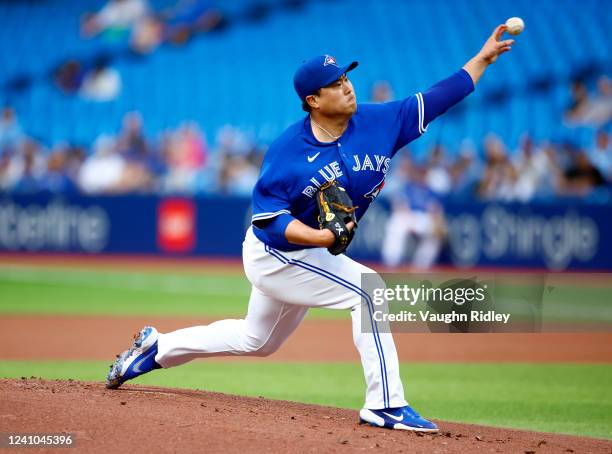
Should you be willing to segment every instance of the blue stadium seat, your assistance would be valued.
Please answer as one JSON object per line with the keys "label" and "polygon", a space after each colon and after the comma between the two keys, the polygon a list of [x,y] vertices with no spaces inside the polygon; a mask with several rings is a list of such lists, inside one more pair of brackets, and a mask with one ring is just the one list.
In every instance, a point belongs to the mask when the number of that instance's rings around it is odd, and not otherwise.
{"label": "blue stadium seat", "polygon": [[[581,0],[579,8],[573,0],[519,0],[509,3],[471,0],[469,4],[448,0],[411,1],[393,0],[363,0],[305,1],[303,8],[293,11],[282,7],[282,0],[269,0],[270,15],[259,21],[247,21],[239,17],[255,2],[246,0],[218,3],[228,16],[237,20],[225,31],[197,37],[183,47],[165,46],[141,60],[120,57],[126,43],[107,43],[100,39],[84,40],[79,37],[79,18],[84,11],[97,10],[106,3],[102,0],[62,1],[49,2],[1,2],[0,53],[0,84],[22,74],[30,74],[35,82],[28,95],[12,99],[24,127],[50,143],[66,136],[91,143],[100,133],[115,131],[125,111],[142,110],[148,131],[153,136],[165,127],[196,119],[210,138],[227,122],[256,131],[261,141],[268,142],[303,113],[292,88],[292,73],[301,60],[322,52],[332,52],[341,62],[356,57],[361,63],[352,78],[360,100],[366,101],[374,81],[388,79],[399,98],[423,89],[460,67],[476,51],[494,26],[510,16],[523,16],[527,25],[526,32],[518,38],[512,57],[501,59],[484,79],[463,114],[446,119],[441,132],[435,123],[418,149],[436,139],[458,144],[466,135],[478,143],[485,132],[493,128],[504,140],[515,142],[522,131],[533,131],[538,137],[553,135],[560,126],[561,111],[569,102],[568,82],[574,67],[608,60],[611,50],[609,31],[612,26],[611,14],[602,14],[600,1]],[[123,90],[119,99],[107,104],[98,104],[74,98],[69,100],[47,81],[50,69],[70,57],[88,58],[105,50],[116,55],[115,66],[122,74]],[[544,93],[531,93],[529,83],[537,79],[551,79],[551,88]],[[487,93],[507,91],[506,100],[493,108],[488,104]],[[149,2],[157,9],[173,4],[170,0],[157,0]],[[573,17],[573,27],[566,27],[566,17]],[[59,6],[63,14],[53,14]]]}

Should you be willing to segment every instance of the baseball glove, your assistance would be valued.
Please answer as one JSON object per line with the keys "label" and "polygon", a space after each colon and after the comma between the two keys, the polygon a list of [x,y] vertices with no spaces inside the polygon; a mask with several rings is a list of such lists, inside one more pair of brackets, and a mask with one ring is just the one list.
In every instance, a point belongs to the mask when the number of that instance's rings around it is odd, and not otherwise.
{"label": "baseball glove", "polygon": [[[357,226],[355,211],[358,207],[354,207],[351,199],[345,189],[338,185],[337,180],[333,180],[323,185],[322,185],[317,193],[317,200],[319,211],[319,221],[320,229],[328,229],[335,235],[335,242],[327,249],[331,254],[338,255],[344,252],[350,244]],[[348,230],[347,224],[352,221],[355,225],[351,231]]]}

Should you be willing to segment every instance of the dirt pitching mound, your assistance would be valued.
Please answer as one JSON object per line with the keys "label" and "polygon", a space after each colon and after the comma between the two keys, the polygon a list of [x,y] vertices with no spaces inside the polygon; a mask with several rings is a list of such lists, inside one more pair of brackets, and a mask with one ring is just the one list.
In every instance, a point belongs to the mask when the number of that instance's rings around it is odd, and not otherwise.
{"label": "dirt pitching mound", "polygon": [[0,380],[0,425],[4,433],[70,433],[74,435],[76,451],[92,453],[125,452],[348,452],[377,449],[381,452],[470,453],[480,450],[488,452],[577,452],[612,452],[611,441],[442,422],[440,434],[420,436],[416,433],[379,429],[357,424],[357,411],[257,398],[251,398],[201,391],[125,385],[121,390],[107,391],[102,384],[73,381],[55,381],[24,377],[20,380]]}

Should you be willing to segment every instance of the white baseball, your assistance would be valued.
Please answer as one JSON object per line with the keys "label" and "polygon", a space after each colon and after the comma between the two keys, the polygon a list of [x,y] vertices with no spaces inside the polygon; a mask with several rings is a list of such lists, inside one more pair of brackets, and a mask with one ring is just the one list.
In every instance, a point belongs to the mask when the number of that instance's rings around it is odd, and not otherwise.
{"label": "white baseball", "polygon": [[504,23],[507,27],[507,33],[511,35],[517,35],[521,33],[524,29],[525,25],[523,20],[519,17],[511,17]]}

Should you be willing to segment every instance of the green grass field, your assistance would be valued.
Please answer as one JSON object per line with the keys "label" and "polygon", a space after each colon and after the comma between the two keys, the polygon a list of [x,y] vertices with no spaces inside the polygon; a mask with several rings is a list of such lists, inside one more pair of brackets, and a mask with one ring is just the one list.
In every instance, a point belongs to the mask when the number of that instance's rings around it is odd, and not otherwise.
{"label": "green grass field", "polygon": [[[541,364],[401,364],[407,399],[425,415],[445,420],[591,436],[612,439],[612,365]],[[0,266],[0,317],[4,314],[140,315],[157,316],[236,316],[244,313],[249,295],[248,281],[240,275],[214,276],[192,273],[110,272],[106,270]],[[234,362],[197,361],[178,368],[153,373],[139,378],[135,383],[207,390],[352,408],[359,408],[363,400],[363,377],[359,364]],[[108,366],[107,362],[1,361],[0,377],[30,376],[102,381]],[[333,311],[312,311],[312,317],[347,317],[344,313]]]}
{"label": "green grass field", "polygon": [[[107,270],[58,268],[21,266],[0,266],[0,314],[110,315],[187,316],[234,317],[246,314],[250,292],[250,284],[244,275],[208,275],[200,273],[116,272]],[[340,311],[320,310],[309,310],[309,317],[322,318],[346,318],[346,314]]]}

